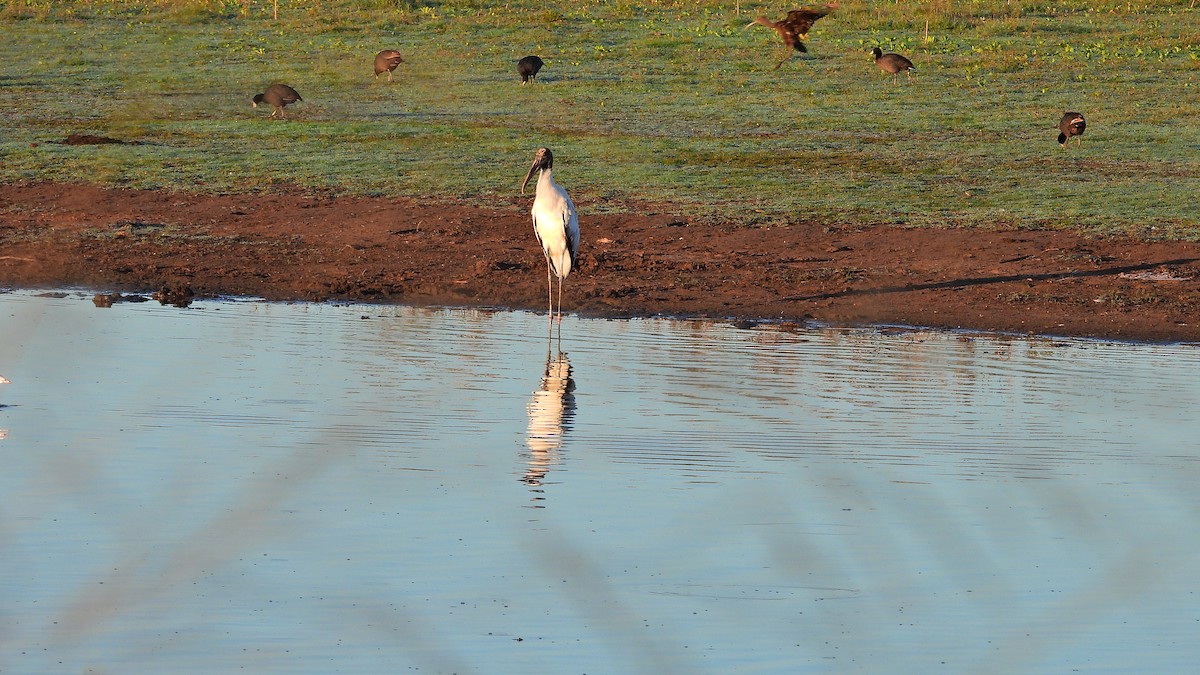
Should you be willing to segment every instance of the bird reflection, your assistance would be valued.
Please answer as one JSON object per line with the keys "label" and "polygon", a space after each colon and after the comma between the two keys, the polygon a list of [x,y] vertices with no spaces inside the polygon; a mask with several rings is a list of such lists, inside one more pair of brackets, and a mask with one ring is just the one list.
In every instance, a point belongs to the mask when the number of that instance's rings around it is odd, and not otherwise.
{"label": "bird reflection", "polygon": [[[9,432],[5,429],[0,429],[0,440],[7,438]],[[0,376],[0,384],[8,384],[11,382],[2,376]],[[0,408],[6,407],[2,404],[0,404]]]}
{"label": "bird reflection", "polygon": [[574,389],[575,383],[572,377],[572,369],[566,354],[560,350],[552,351],[549,344],[545,368],[539,389],[533,393],[528,406],[529,423],[527,434],[527,444],[529,449],[528,466],[521,480],[531,487],[539,488],[549,470],[558,460],[558,455],[565,433],[569,430],[575,411]]}

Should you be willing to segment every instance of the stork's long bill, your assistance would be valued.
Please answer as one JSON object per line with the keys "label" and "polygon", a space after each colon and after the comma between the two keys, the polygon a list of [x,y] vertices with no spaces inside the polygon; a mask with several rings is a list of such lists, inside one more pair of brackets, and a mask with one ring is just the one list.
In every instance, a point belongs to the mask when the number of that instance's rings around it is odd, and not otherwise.
{"label": "stork's long bill", "polygon": [[541,148],[537,153],[531,166],[521,186],[521,193],[524,194],[526,186],[531,179],[535,172],[543,170],[552,169],[553,160],[553,156],[550,150],[546,148]]}

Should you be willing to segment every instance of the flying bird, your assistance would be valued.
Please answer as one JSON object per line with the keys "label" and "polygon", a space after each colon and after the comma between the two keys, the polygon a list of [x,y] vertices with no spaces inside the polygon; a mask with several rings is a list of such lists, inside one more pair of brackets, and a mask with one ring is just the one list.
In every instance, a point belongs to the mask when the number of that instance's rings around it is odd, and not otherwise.
{"label": "flying bird", "polygon": [[543,249],[547,264],[548,295],[551,327],[554,321],[554,304],[552,274],[558,277],[558,319],[561,323],[562,282],[569,274],[577,259],[580,234],[577,211],[567,192],[552,179],[553,154],[549,148],[538,148],[533,162],[521,186],[522,195],[535,170],[540,172],[536,185],[535,197],[531,211],[536,236]]}
{"label": "flying bird", "polygon": [[1069,111],[1064,113],[1058,125],[1060,133],[1057,140],[1061,147],[1066,148],[1069,137],[1076,137],[1077,145],[1081,145],[1081,138],[1086,128],[1086,122],[1082,114],[1077,112]]}
{"label": "flying bird", "polygon": [[274,107],[271,117],[285,118],[283,108],[292,103],[303,100],[297,91],[289,86],[281,84],[273,84],[262,93],[257,94],[253,97],[252,104],[256,109],[259,103],[266,103]]}
{"label": "flying bird", "polygon": [[778,69],[791,56],[791,51],[808,52],[804,42],[814,23],[819,19],[827,15],[837,8],[837,3],[830,3],[821,8],[809,8],[789,11],[785,18],[777,22],[773,21],[761,15],[756,17],[746,28],[750,27],[756,24],[765,26],[776,30],[782,40],[785,47],[785,52],[774,68]]}
{"label": "flying bird", "polygon": [[872,51],[875,61],[879,68],[885,72],[893,75],[893,82],[895,84],[898,72],[905,72],[910,82],[912,78],[912,72],[915,68],[914,64],[907,58],[901,55],[893,53],[884,54],[879,47],[875,47]]}
{"label": "flying bird", "polygon": [[521,84],[526,84],[535,80],[538,73],[544,64],[542,59],[535,55],[531,55],[521,58],[517,63],[517,71],[521,78]]}
{"label": "flying bird", "polygon": [[392,81],[392,73],[400,64],[404,62],[399,52],[395,50],[387,49],[377,53],[374,59],[374,71],[376,79],[382,73],[386,71],[388,81]]}

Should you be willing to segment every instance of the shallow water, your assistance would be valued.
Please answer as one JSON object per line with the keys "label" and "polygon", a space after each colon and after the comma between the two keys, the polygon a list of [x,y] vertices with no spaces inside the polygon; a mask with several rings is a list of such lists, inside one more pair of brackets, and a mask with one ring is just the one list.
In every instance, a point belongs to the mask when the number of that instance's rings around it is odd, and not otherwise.
{"label": "shallow water", "polygon": [[743,329],[701,322],[564,320],[560,355],[547,343],[545,315],[360,305],[342,306],[203,300],[184,310],[151,303],[96,308],[85,294],[50,299],[23,292],[0,297],[0,418],[0,589],[0,672],[229,672],[686,673],[1191,671],[1200,655],[1200,496],[1199,348],[1187,345],[1143,345],[902,331]]}

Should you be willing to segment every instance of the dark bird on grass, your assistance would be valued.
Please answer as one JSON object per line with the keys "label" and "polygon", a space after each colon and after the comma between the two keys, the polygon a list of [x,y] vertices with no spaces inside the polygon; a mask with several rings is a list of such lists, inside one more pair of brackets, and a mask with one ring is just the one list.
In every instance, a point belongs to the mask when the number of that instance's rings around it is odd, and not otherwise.
{"label": "dark bird on grass", "polygon": [[517,63],[517,71],[521,78],[521,84],[526,84],[535,80],[538,73],[544,64],[542,59],[535,55],[531,55],[521,58]]}
{"label": "dark bird on grass", "polygon": [[872,51],[875,61],[879,68],[885,72],[893,75],[893,82],[895,84],[898,72],[905,72],[910,82],[912,78],[912,72],[915,68],[914,64],[907,58],[901,55],[893,53],[884,54],[879,47],[875,47]]}
{"label": "dark bird on grass", "polygon": [[269,117],[285,118],[283,108],[292,103],[303,100],[297,91],[289,86],[281,84],[273,84],[262,93],[256,94],[251,103],[256,109],[260,103],[267,103],[275,109]]}
{"label": "dark bird on grass", "polygon": [[388,81],[392,81],[392,73],[403,61],[401,55],[398,51],[387,49],[377,53],[374,59],[374,71],[376,79],[382,72],[387,72],[387,77]]}
{"label": "dark bird on grass", "polygon": [[562,282],[569,274],[577,259],[580,235],[577,211],[566,190],[557,184],[552,177],[553,156],[550,149],[543,147],[536,152],[534,160],[521,186],[522,195],[535,170],[540,172],[531,212],[536,236],[543,249],[548,268],[548,292],[551,327],[555,319],[552,275],[558,277],[558,319],[561,323]]}
{"label": "dark bird on grass", "polygon": [[789,11],[785,18],[777,22],[770,20],[764,16],[757,16],[746,28],[758,24],[774,29],[779,35],[785,47],[785,51],[782,57],[775,67],[776,70],[791,56],[793,51],[804,53],[808,51],[803,41],[807,38],[807,34],[817,20],[827,15],[837,8],[837,3],[830,3],[821,8],[808,8]]}
{"label": "dark bird on grass", "polygon": [[1086,123],[1082,114],[1077,112],[1069,111],[1064,113],[1059,123],[1059,127],[1060,133],[1057,140],[1061,147],[1066,148],[1069,137],[1076,137],[1077,145],[1081,145],[1081,138],[1086,128]]}

